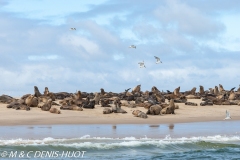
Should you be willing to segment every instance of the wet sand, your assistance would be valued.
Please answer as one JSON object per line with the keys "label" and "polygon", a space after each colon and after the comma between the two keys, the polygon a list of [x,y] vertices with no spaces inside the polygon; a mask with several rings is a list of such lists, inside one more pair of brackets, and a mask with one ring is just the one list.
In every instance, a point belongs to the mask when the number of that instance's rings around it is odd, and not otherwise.
{"label": "wet sand", "polygon": [[239,136],[240,132],[240,121],[215,121],[211,122],[197,122],[187,123],[165,124],[156,125],[138,124],[119,124],[115,125],[105,124],[96,125],[91,124],[87,125],[34,125],[12,126],[0,126],[0,140],[9,139],[19,139],[17,138],[26,139],[42,139],[50,137],[55,139],[90,138],[98,137],[115,138],[124,138],[128,137],[128,139],[141,138],[152,138],[156,139],[169,137],[174,138],[190,137],[209,136],[214,136],[218,135],[225,136]]}
{"label": "wet sand", "polygon": [[[176,115],[149,115],[147,119],[143,119],[132,115],[132,111],[136,109],[146,112],[147,110],[142,107],[130,108],[123,106],[121,107],[128,112],[125,114],[118,113],[106,114],[102,114],[103,108],[96,104],[95,109],[84,109],[83,111],[61,110],[61,114],[53,114],[47,111],[41,111],[41,109],[36,107],[32,107],[30,111],[9,109],[5,107],[8,104],[0,104],[0,126],[19,125],[44,125],[67,124],[160,124],[198,122],[217,121],[221,121],[225,118],[225,114],[226,110],[229,110],[231,114],[232,120],[240,120],[240,106],[234,105],[224,105],[202,106],[199,105],[201,101],[200,99],[193,99],[187,101],[198,103],[198,106],[188,106],[183,103],[176,103],[181,108],[175,110]],[[52,107],[60,108],[60,106],[54,106]]]}

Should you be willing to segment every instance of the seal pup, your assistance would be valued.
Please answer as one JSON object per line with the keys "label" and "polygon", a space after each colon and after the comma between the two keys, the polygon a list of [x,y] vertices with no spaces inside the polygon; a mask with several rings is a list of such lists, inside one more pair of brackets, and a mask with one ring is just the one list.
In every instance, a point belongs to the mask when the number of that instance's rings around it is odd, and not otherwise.
{"label": "seal pup", "polygon": [[61,111],[56,108],[50,108],[49,112],[51,113],[60,114],[61,114]]}
{"label": "seal pup", "polygon": [[198,106],[198,104],[193,102],[185,102],[185,105],[196,106]]}
{"label": "seal pup", "polygon": [[139,110],[135,110],[131,113],[136,117],[144,118],[144,119],[148,118],[147,114]]}
{"label": "seal pup", "polygon": [[103,114],[108,114],[112,113],[112,109],[108,108],[104,108],[103,110]]}

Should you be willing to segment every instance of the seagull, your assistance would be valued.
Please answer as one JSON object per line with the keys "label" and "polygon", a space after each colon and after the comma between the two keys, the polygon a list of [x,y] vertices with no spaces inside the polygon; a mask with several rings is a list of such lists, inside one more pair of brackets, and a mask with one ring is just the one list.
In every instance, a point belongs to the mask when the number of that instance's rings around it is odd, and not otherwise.
{"label": "seagull", "polygon": [[70,28],[70,30],[76,30],[76,28]]}
{"label": "seagull", "polygon": [[136,50],[136,46],[134,45],[130,45],[129,48],[135,48]]}
{"label": "seagull", "polygon": [[144,68],[142,67],[146,68],[145,64],[144,66],[144,61],[142,62],[137,63],[139,64],[140,68]]}
{"label": "seagull", "polygon": [[156,64],[161,63],[163,62],[161,62],[159,57],[154,56],[157,61],[156,60]]}
{"label": "seagull", "polygon": [[229,111],[226,110],[226,116],[224,120],[232,119],[231,118]]}

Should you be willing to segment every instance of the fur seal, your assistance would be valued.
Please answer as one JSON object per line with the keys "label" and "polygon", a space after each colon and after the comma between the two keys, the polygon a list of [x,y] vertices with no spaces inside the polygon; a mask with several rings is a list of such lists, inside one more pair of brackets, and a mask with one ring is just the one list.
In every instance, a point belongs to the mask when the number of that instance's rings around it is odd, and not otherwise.
{"label": "fur seal", "polygon": [[179,96],[180,94],[180,86],[176,88],[173,93],[174,93],[175,96]]}
{"label": "fur seal", "polygon": [[216,86],[215,85],[214,94],[216,95],[220,94],[219,93],[218,87]]}
{"label": "fur seal", "polygon": [[85,104],[82,105],[82,108],[87,108],[91,109],[95,108],[95,100],[90,100],[89,103]]}
{"label": "fur seal", "polygon": [[185,102],[185,105],[196,106],[198,106],[198,104],[193,102]]}
{"label": "fur seal", "polygon": [[94,101],[95,99],[95,104],[98,105],[99,105],[100,98],[101,98],[99,93],[97,91],[95,94]]}
{"label": "fur seal", "polygon": [[152,105],[148,110],[146,113],[146,114],[157,115],[161,115],[161,113],[162,107],[158,105]]}
{"label": "fur seal", "polygon": [[108,114],[112,113],[112,110],[109,108],[104,108],[103,110],[103,114]]}
{"label": "fur seal", "polygon": [[221,94],[225,91],[222,85],[220,83],[219,85],[219,93]]}
{"label": "fur seal", "polygon": [[49,93],[49,91],[48,87],[45,87],[44,94],[46,97]]}
{"label": "fur seal", "polygon": [[121,108],[121,102],[119,100],[115,100],[113,103],[112,110],[112,112],[117,113],[128,113],[126,111]]}
{"label": "fur seal", "polygon": [[39,90],[37,86],[36,86],[34,86],[34,95],[35,97],[39,97],[43,95],[39,92]]}
{"label": "fur seal", "polygon": [[200,106],[209,106],[207,105],[212,106],[213,104],[213,102],[209,100],[205,101],[204,101],[200,103]]}
{"label": "fur seal", "polygon": [[199,89],[199,93],[200,95],[204,95],[204,88],[201,84],[199,87],[201,87]]}
{"label": "fur seal", "polygon": [[231,91],[229,96],[228,99],[231,100],[235,100],[235,92],[233,91]]}
{"label": "fur seal", "polygon": [[196,91],[196,87],[194,87],[189,91],[184,92],[184,94],[185,96],[190,95],[195,95]]}
{"label": "fur seal", "polygon": [[7,104],[11,103],[14,99],[13,97],[6,95],[2,94],[4,95],[0,96],[0,102],[3,103],[7,103]]}
{"label": "fur seal", "polygon": [[33,95],[28,96],[25,100],[25,104],[29,107],[37,107],[38,105],[38,98]]}
{"label": "fur seal", "polygon": [[141,90],[141,85],[138,85],[132,89],[132,93],[134,94],[134,93],[142,91]]}
{"label": "fur seal", "polygon": [[131,113],[136,117],[138,117],[146,119],[148,117],[147,114],[139,110],[135,110]]}
{"label": "fur seal", "polygon": [[186,99],[201,99],[201,97],[200,96],[192,95],[188,95],[184,97],[186,97]]}
{"label": "fur seal", "polygon": [[175,111],[175,106],[174,101],[172,98],[169,103],[169,106],[165,108],[164,107],[161,111],[161,114],[175,114],[174,109]]}
{"label": "fur seal", "polygon": [[60,114],[61,114],[61,111],[56,108],[50,108],[49,112],[51,113]]}
{"label": "fur seal", "polygon": [[51,109],[52,103],[52,99],[49,99],[41,108],[41,110],[45,111],[49,111]]}

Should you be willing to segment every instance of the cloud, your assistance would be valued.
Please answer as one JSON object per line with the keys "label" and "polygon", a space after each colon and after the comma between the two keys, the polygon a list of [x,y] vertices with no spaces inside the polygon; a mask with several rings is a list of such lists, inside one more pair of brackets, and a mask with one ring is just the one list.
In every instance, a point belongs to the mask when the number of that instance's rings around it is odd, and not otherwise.
{"label": "cloud", "polygon": [[216,20],[210,18],[205,14],[198,9],[187,4],[179,1],[173,0],[168,0],[170,1],[166,1],[166,6],[161,6],[154,11],[155,14],[166,29],[169,25],[176,26],[171,29],[176,30],[177,30],[183,34],[190,36],[201,38],[213,38],[217,36],[217,34],[224,31],[224,25],[220,22]]}
{"label": "cloud", "polygon": [[29,58],[27,59],[34,61],[49,60],[55,60],[61,58],[57,55],[48,55],[44,56],[40,55],[31,55],[27,57]]}

